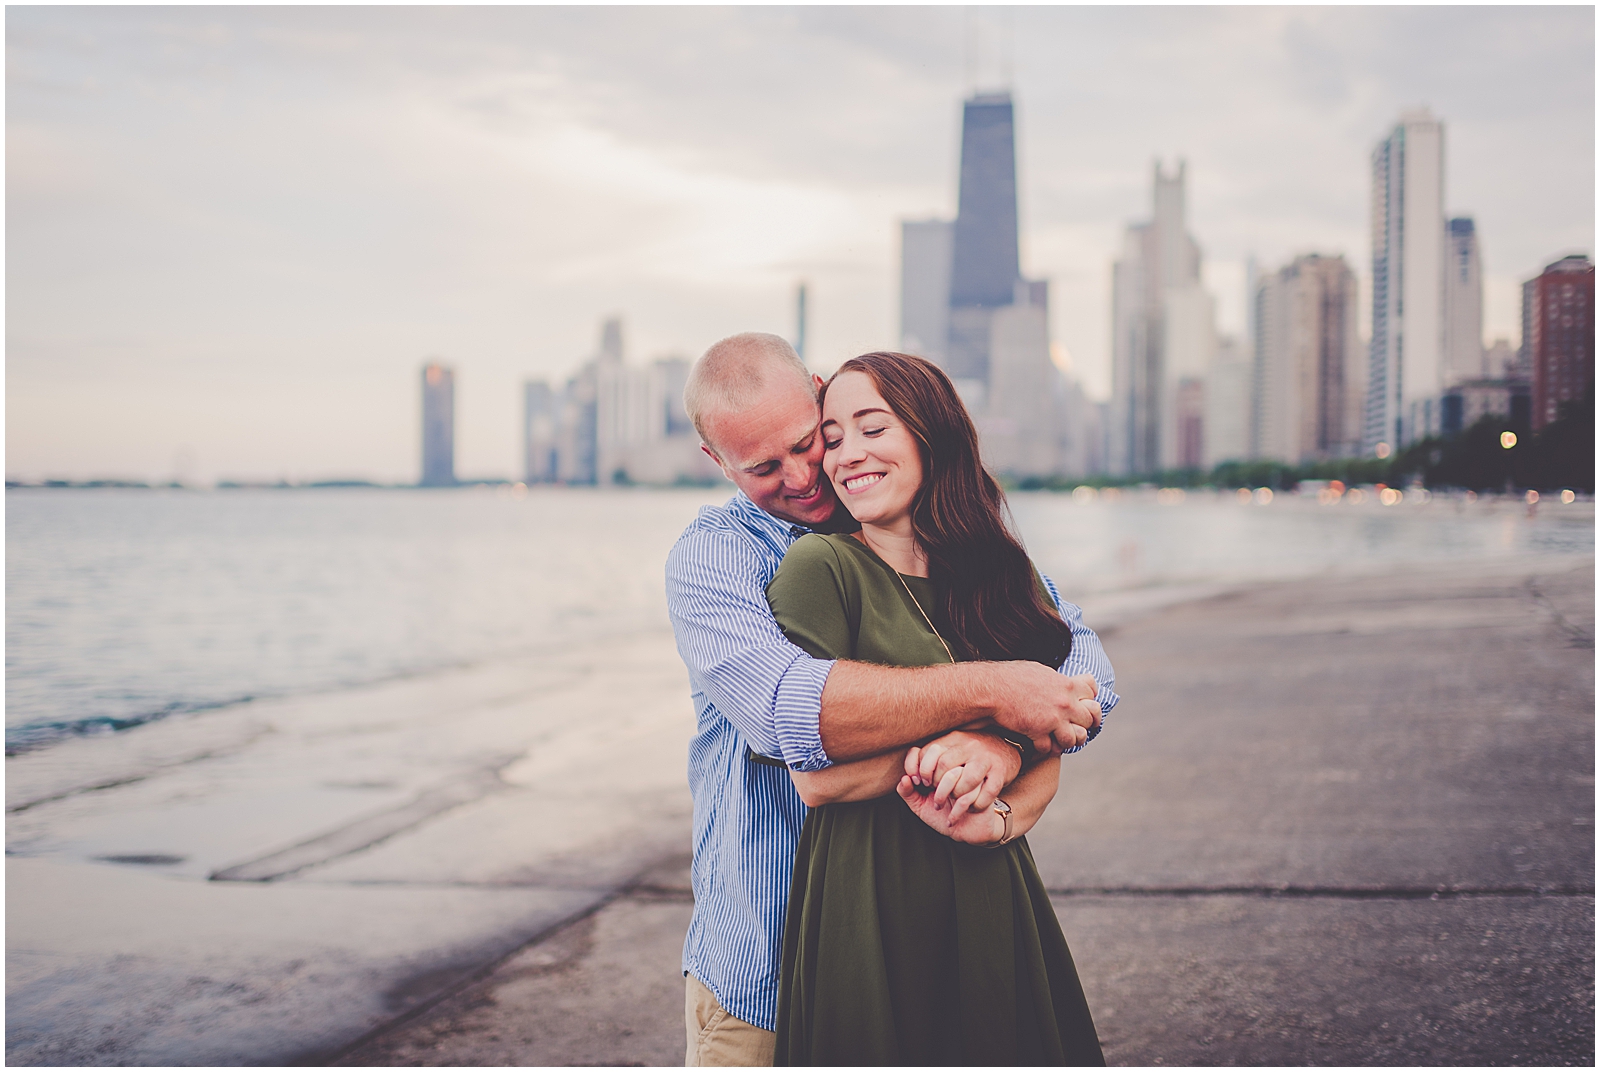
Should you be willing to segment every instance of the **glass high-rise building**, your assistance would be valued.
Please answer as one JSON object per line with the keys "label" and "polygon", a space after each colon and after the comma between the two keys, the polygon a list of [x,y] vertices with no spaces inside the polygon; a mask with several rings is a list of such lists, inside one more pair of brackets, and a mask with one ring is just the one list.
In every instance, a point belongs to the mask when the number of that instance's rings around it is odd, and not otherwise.
{"label": "glass high-rise building", "polygon": [[1017,186],[1013,103],[1009,92],[975,94],[964,106],[958,215],[953,228],[950,276],[948,336],[944,367],[953,379],[987,383],[989,374],[990,322],[995,309],[1013,304],[1020,275],[1018,244]]}
{"label": "glass high-rise building", "polygon": [[1113,348],[1110,471],[1127,475],[1153,473],[1162,469],[1198,467],[1206,456],[1204,414],[1207,407],[1203,382],[1210,373],[1217,346],[1214,300],[1201,284],[1201,250],[1186,226],[1186,165],[1180,159],[1174,172],[1168,173],[1158,160],[1153,166],[1152,219],[1126,228],[1122,253],[1113,265]]}
{"label": "glass high-rise building", "polygon": [[1360,447],[1363,381],[1358,334],[1356,277],[1342,257],[1308,254],[1260,280],[1255,298],[1257,336],[1255,356],[1251,457],[1298,464],[1356,454]]}
{"label": "glass high-rise building", "polygon": [[422,486],[450,486],[456,483],[454,467],[454,412],[453,369],[431,362],[422,372]]}
{"label": "glass high-rise building", "polygon": [[1448,247],[1445,268],[1445,345],[1444,382],[1446,387],[1465,381],[1484,378],[1490,374],[1483,342],[1483,290],[1480,266],[1480,253],[1474,220],[1468,216],[1449,219],[1447,226]]}
{"label": "glass high-rise building", "polygon": [[529,484],[554,482],[558,477],[559,453],[557,435],[560,417],[561,399],[546,381],[529,381],[524,384],[524,422],[523,426],[524,478]]}
{"label": "glass high-rise building", "polygon": [[1368,451],[1381,443],[1395,449],[1441,430],[1440,400],[1445,370],[1445,256],[1443,124],[1424,108],[1407,113],[1372,153],[1372,332],[1363,440]]}

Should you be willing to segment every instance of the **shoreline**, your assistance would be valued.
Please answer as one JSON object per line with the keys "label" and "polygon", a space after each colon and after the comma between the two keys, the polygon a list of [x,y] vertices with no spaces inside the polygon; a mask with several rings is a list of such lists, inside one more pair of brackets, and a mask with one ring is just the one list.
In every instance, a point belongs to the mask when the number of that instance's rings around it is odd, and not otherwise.
{"label": "shoreline", "polygon": [[[571,642],[551,640],[514,652],[463,658],[430,667],[389,672],[371,678],[328,686],[310,685],[210,701],[171,701],[163,710],[123,717],[92,716],[72,722],[27,723],[7,729],[67,729],[58,735],[33,742],[7,743],[6,761],[36,755],[78,742],[111,739],[162,723],[189,724],[232,711],[247,711],[254,705],[331,697],[396,683],[555,657],[572,646]],[[1424,568],[1483,568],[1497,563],[1558,564],[1585,560],[1582,554],[1515,553],[1464,557],[1426,563],[1388,560],[1345,563],[1268,576],[1239,575],[1148,580],[1122,587],[1089,590],[1077,597],[1063,589],[1063,598],[1079,605],[1090,628],[1107,630],[1184,603],[1201,600],[1259,585],[1337,577],[1364,579]],[[610,634],[623,639],[657,633],[661,626],[640,626]],[[110,729],[71,730],[80,725],[110,725]],[[9,790],[7,810],[13,806]]]}

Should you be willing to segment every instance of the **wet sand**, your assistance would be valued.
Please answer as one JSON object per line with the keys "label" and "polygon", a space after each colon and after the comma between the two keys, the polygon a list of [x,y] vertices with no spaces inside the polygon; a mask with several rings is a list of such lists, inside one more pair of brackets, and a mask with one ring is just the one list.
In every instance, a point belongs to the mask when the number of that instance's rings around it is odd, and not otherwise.
{"label": "wet sand", "polygon": [[[147,732],[139,745],[8,766],[8,947],[7,1056],[11,1064],[171,1063],[510,1064],[677,1064],[683,1059],[681,944],[691,906],[685,876],[688,808],[681,758],[690,727],[682,673],[666,634],[647,634],[597,649],[331,697],[263,705],[198,751],[189,738]],[[1541,559],[1257,586],[1151,612],[1104,631],[1125,699],[1100,741],[1067,762],[1061,795],[1030,840],[1078,963],[1109,1061],[1118,1064],[1593,1064],[1593,559]],[[617,721],[633,747],[616,748]]]}

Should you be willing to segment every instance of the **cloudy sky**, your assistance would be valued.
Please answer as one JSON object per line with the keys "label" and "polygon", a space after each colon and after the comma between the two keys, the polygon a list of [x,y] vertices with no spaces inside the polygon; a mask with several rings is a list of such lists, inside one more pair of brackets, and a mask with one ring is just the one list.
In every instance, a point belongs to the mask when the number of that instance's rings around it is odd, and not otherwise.
{"label": "cloudy sky", "polygon": [[623,316],[630,360],[699,352],[721,335],[754,328],[792,335],[795,281],[810,283],[812,356],[820,367],[897,341],[898,220],[954,212],[961,98],[974,88],[1008,80],[1017,98],[1024,271],[1052,280],[1052,333],[1092,395],[1109,394],[1109,275],[1123,226],[1147,216],[1153,160],[1187,159],[1190,215],[1225,332],[1242,324],[1247,257],[1273,268],[1299,252],[1343,253],[1366,275],[1369,151],[1405,108],[1425,103],[1446,121],[1447,208],[1476,216],[1487,274],[1487,336],[1518,335],[1517,284],[1563,252],[1592,252],[1595,226],[1593,8],[256,8],[7,8],[7,475],[414,480],[418,465],[418,369],[433,356],[458,368],[458,471],[467,476],[516,473],[521,380],[565,376],[594,349],[602,316]]}

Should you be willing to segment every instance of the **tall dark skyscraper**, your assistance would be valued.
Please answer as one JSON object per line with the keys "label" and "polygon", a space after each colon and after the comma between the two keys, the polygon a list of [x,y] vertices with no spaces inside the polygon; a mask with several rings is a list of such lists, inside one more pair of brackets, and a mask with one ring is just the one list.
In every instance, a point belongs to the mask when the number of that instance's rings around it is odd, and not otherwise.
{"label": "tall dark skyscraper", "polygon": [[990,323],[994,309],[1013,304],[1019,273],[1017,189],[1013,105],[1009,92],[977,94],[965,102],[958,214],[954,226],[950,283],[949,338],[945,365],[952,379],[987,381],[989,369]]}
{"label": "tall dark skyscraper", "polygon": [[454,467],[454,414],[453,369],[431,362],[424,368],[422,376],[422,486],[453,486],[456,482]]}

